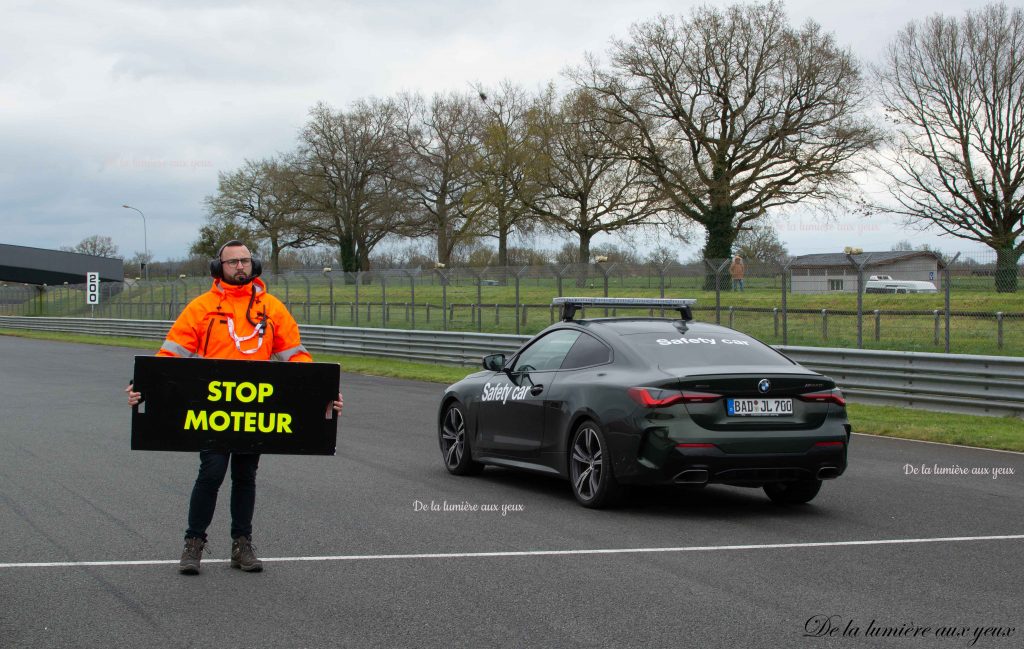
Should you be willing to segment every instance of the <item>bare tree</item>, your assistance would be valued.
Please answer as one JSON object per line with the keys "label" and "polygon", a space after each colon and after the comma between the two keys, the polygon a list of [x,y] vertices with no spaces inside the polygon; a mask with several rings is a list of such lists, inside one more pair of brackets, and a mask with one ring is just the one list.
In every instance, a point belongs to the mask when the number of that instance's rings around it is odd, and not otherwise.
{"label": "bare tree", "polygon": [[301,248],[312,244],[314,232],[308,227],[303,196],[300,191],[295,167],[278,159],[266,159],[258,161],[246,160],[240,169],[230,173],[219,172],[217,193],[206,198],[211,221],[234,221],[254,238],[265,240],[269,245],[270,270],[276,275],[280,272],[279,258],[282,251],[289,248]]}
{"label": "bare tree", "polygon": [[103,257],[113,258],[117,256],[118,248],[113,242],[112,238],[108,236],[96,235],[92,235],[85,238],[73,247],[63,246],[60,249],[64,251]]}
{"label": "bare tree", "polygon": [[531,213],[521,197],[530,196],[534,190],[527,177],[526,169],[532,162],[526,142],[527,135],[526,114],[529,100],[525,91],[509,83],[503,83],[494,93],[478,86],[477,91],[484,108],[480,123],[479,139],[476,156],[472,164],[473,182],[465,198],[465,204],[477,221],[477,229],[482,235],[497,239],[497,266],[509,265],[509,238],[514,232],[524,233],[532,229]]}
{"label": "bare tree", "polygon": [[1024,10],[995,3],[958,19],[937,15],[907,25],[890,46],[878,74],[883,104],[896,123],[897,147],[883,168],[891,180],[890,191],[897,204],[894,211],[917,223],[933,225],[955,237],[980,242],[994,249],[997,255],[996,290],[1006,292],[1018,290],[1018,261],[1024,253],[1024,40]]}
{"label": "bare tree", "polygon": [[774,208],[803,202],[836,199],[851,185],[860,153],[878,143],[877,130],[858,116],[865,94],[857,62],[812,20],[797,30],[789,25],[780,2],[759,5],[735,5],[725,9],[706,7],[695,9],[688,18],[663,17],[633,26],[630,40],[613,42],[610,71],[603,71],[596,62],[574,75],[578,82],[609,102],[609,129],[625,122],[636,135],[622,149],[656,178],[675,212],[702,225],[706,229],[705,259],[728,258],[738,229]]}
{"label": "bare tree", "polygon": [[463,94],[446,94],[435,94],[429,104],[419,95],[407,95],[400,98],[400,119],[398,131],[401,139],[405,187],[421,213],[421,232],[435,238],[437,251],[437,262],[450,265],[453,249],[475,236],[476,211],[468,209],[464,199],[473,179],[472,170],[479,130],[479,112],[475,99]]}
{"label": "bare tree", "polygon": [[314,225],[320,241],[335,246],[343,271],[369,270],[370,251],[388,234],[402,231],[409,208],[398,189],[397,168],[399,151],[396,127],[398,113],[394,102],[382,100],[360,100],[347,112],[333,110],[319,102],[310,112],[310,118],[301,133],[299,160],[303,189],[310,211],[315,214]]}
{"label": "bare tree", "polygon": [[735,240],[734,245],[736,253],[742,256],[748,263],[752,261],[760,264],[774,266],[782,266],[789,257],[786,247],[779,239],[777,231],[768,223],[762,221],[740,231]]}
{"label": "bare tree", "polygon": [[631,139],[633,127],[623,120],[611,127],[604,122],[602,100],[591,91],[577,89],[560,99],[556,97],[553,86],[549,86],[530,112],[529,123],[531,159],[536,162],[528,168],[537,189],[525,200],[533,212],[543,217],[554,230],[575,235],[579,246],[578,259],[583,263],[589,263],[591,241],[598,233],[609,233],[646,223],[665,208],[659,188],[652,178],[637,161],[618,155],[619,143]]}

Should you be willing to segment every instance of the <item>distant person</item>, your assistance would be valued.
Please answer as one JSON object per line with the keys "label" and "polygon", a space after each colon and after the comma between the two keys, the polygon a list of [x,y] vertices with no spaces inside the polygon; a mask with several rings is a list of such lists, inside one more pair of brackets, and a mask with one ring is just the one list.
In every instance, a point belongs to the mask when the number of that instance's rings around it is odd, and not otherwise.
{"label": "distant person", "polygon": [[744,288],[745,264],[741,256],[737,254],[733,258],[729,268],[730,273],[732,280],[732,290],[742,292]]}
{"label": "distant person", "polygon": [[[293,362],[312,362],[312,357],[301,344],[298,324],[280,300],[268,294],[265,285],[258,277],[261,273],[261,264],[241,241],[231,240],[224,244],[210,265],[213,282],[211,289],[190,302],[174,323],[156,356],[195,357],[242,360],[277,360]],[[218,493],[230,462],[232,478],[230,506],[232,545],[229,565],[247,572],[259,572],[263,568],[252,544],[252,521],[255,504],[255,478],[260,457],[259,453],[238,453],[204,450],[199,452],[200,466],[190,499],[184,549],[178,566],[181,574],[198,574],[203,550],[207,541],[206,531],[213,518]],[[142,395],[127,388],[129,406],[141,403]],[[340,391],[332,409],[340,413],[344,404]]]}

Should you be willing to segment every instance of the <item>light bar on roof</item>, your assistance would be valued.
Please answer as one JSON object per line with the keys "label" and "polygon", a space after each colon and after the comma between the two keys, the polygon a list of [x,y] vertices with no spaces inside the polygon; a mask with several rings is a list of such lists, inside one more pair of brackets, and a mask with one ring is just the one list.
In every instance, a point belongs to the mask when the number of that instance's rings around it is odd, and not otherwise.
{"label": "light bar on roof", "polygon": [[598,297],[557,297],[552,300],[553,305],[573,304],[587,307],[656,308],[674,309],[695,304],[697,299],[643,298],[620,298]]}
{"label": "light bar on roof", "polygon": [[691,305],[696,304],[696,299],[639,298],[578,297],[557,297],[552,299],[552,305],[561,306],[562,320],[571,320],[577,310],[588,307],[597,308],[652,308],[678,310],[683,320],[692,320]]}

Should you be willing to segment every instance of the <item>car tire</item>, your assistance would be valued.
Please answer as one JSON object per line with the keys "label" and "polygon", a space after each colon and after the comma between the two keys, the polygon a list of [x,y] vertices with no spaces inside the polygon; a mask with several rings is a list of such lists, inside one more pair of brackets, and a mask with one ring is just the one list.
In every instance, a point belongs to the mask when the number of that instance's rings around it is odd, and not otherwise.
{"label": "car tire", "polygon": [[453,401],[446,409],[439,425],[439,442],[443,460],[448,471],[455,475],[478,475],[483,469],[485,465],[472,460],[469,440],[466,428],[464,410],[462,404]]}
{"label": "car tire", "polygon": [[589,508],[603,508],[615,504],[623,492],[614,475],[609,449],[605,435],[598,425],[588,420],[581,423],[574,432],[570,445],[568,461],[570,481],[574,495],[580,504]]}
{"label": "car tire", "polygon": [[811,501],[818,493],[822,484],[821,480],[814,479],[792,482],[771,483],[765,484],[763,488],[766,494],[773,502],[781,504],[802,504]]}

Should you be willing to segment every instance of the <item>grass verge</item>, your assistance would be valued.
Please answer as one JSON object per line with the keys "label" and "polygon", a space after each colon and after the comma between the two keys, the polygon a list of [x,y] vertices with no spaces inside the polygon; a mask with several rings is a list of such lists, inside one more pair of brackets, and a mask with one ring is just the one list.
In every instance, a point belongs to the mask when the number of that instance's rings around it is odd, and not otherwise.
{"label": "grass verge", "polygon": [[[976,416],[883,406],[872,406],[850,403],[847,412],[855,432],[883,436],[1024,452],[1024,423],[1020,419]],[[316,360],[339,363],[343,371],[362,374],[450,384],[473,372],[474,368],[410,362],[350,355],[318,354]],[[35,339],[136,348],[154,351],[158,342],[133,338],[0,329],[0,334]]]}

